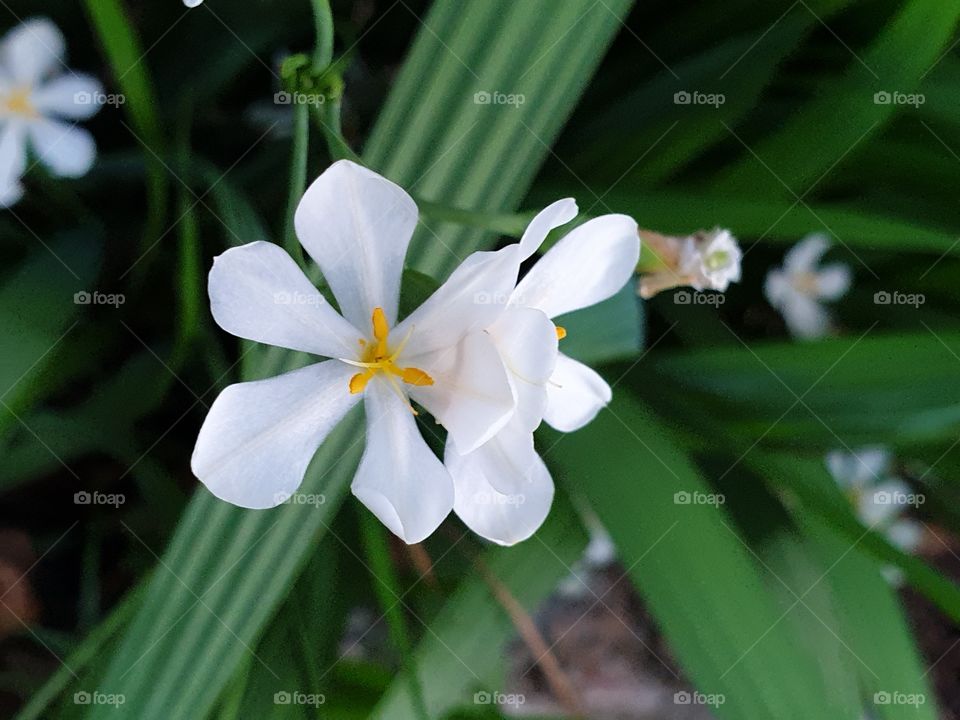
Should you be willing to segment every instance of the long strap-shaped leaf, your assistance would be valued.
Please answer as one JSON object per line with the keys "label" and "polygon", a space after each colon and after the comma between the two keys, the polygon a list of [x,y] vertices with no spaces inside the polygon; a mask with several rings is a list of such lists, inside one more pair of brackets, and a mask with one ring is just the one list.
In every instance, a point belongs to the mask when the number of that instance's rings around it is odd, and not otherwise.
{"label": "long strap-shaped leaf", "polygon": [[735,534],[734,525],[688,458],[640,403],[621,392],[589,427],[559,440],[549,456],[568,487],[583,492],[610,532],[632,580],[648,602],[673,649],[701,693],[718,702],[714,711],[717,717],[732,720],[747,718],[813,720],[845,716],[834,712],[816,658],[798,643],[792,624],[782,622],[783,611],[762,579],[763,570]]}
{"label": "long strap-shaped leaf", "polygon": [[[467,206],[516,207],[548,150],[549,144],[570,111],[617,28],[631,0],[569,0],[561,4],[546,0],[522,3],[500,0],[464,5],[454,0],[440,0],[425,19],[406,68],[373,135],[368,153],[371,164],[403,184],[430,197]],[[326,494],[324,506],[289,506],[269,512],[252,512],[230,507],[199,489],[163,558],[142,607],[99,684],[99,691],[125,694],[127,716],[145,720],[204,716],[276,611],[347,490],[362,442],[362,425],[358,416],[347,419],[315,457],[302,492]],[[486,237],[481,233],[443,233],[440,239],[423,232],[409,261],[420,270],[441,275]],[[526,94],[523,105],[475,105],[473,95],[480,90]],[[88,718],[113,718],[115,711],[107,706],[92,706]],[[541,593],[524,599],[534,603],[550,583],[544,582]],[[565,571],[558,561],[553,572],[557,578]],[[257,368],[261,375],[280,368]]]}

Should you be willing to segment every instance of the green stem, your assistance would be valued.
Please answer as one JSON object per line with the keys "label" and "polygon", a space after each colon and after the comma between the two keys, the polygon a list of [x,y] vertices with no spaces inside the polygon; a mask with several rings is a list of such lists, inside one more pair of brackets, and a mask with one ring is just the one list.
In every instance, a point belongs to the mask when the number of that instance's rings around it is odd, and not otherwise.
{"label": "green stem", "polygon": [[294,122],[289,191],[287,209],[285,219],[284,246],[294,259],[303,264],[303,257],[301,248],[296,236],[294,218],[297,207],[306,189],[308,152],[309,146],[309,111],[307,105],[302,103],[293,105]]}
{"label": "green stem", "polygon": [[410,684],[411,699],[417,714],[422,720],[430,719],[416,670],[409,633],[403,614],[403,605],[399,600],[402,596],[393,564],[390,557],[387,537],[383,527],[373,515],[365,511],[360,511],[360,528],[366,556],[373,579],[374,589],[387,620],[391,641],[402,658],[403,670]]}
{"label": "green stem", "polygon": [[311,0],[313,11],[316,35],[316,46],[314,54],[314,64],[317,69],[325,68],[332,62],[334,45],[334,25],[332,12],[330,7],[329,0]]}

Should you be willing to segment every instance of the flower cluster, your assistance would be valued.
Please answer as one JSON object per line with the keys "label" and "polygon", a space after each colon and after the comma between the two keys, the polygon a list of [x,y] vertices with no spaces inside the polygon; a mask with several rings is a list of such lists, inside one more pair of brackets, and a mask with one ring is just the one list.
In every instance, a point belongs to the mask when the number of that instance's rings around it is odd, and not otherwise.
{"label": "flower cluster", "polygon": [[[321,270],[342,313],[337,312],[282,249],[264,241],[230,249],[216,259],[208,281],[213,317],[222,328],[239,337],[330,358],[274,378],[231,385],[217,397],[201,430],[192,459],[193,472],[217,497],[247,508],[270,508],[297,489],[319,444],[361,398],[366,412],[366,444],[351,490],[391,531],[410,544],[430,536],[452,509],[470,528],[487,539],[507,546],[531,536],[547,516],[555,490],[548,470],[534,449],[533,432],[543,420],[561,431],[573,431],[589,422],[611,398],[611,389],[593,370],[558,351],[566,331],[552,319],[610,298],[630,279],[640,252],[636,222],[624,215],[606,215],[581,224],[555,245],[518,281],[521,263],[533,256],[550,231],[577,216],[574,200],[553,203],[534,218],[519,242],[494,252],[476,252],[466,258],[441,287],[405,319],[397,318],[403,258],[419,217],[415,202],[397,185],[350,161],[338,161],[307,189],[296,213],[295,226],[302,245]],[[425,409],[448,433],[442,463],[420,435],[415,404]],[[277,303],[276,297],[306,298],[309,302]]]}
{"label": "flower cluster", "polygon": [[0,40],[0,206],[9,206],[17,202],[23,194],[21,179],[27,168],[28,148],[34,152],[41,163],[57,176],[77,177],[86,173],[95,161],[96,151],[93,137],[76,123],[91,117],[99,110],[102,87],[94,77],[73,72],[64,64],[65,42],[60,30],[50,20],[39,18],[25,21]]}

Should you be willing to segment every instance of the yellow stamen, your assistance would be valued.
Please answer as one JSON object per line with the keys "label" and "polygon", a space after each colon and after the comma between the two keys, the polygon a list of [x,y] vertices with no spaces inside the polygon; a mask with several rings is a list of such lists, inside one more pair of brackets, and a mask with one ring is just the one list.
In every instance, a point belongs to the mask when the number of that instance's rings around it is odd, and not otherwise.
{"label": "yellow stamen", "polygon": [[[418,387],[434,385],[434,379],[426,372],[418,368],[397,366],[396,361],[410,337],[410,332],[391,354],[388,344],[388,340],[390,328],[383,309],[378,307],[373,310],[371,321],[375,343],[360,340],[361,356],[359,360],[343,359],[344,362],[365,369],[352,377],[349,383],[350,394],[357,394],[363,392],[369,382],[378,372],[382,372],[384,378],[395,392],[406,401],[406,397],[395,378],[399,378],[405,383]],[[417,414],[412,406],[406,402],[412,413]]]}
{"label": "yellow stamen", "polygon": [[564,339],[567,335],[566,329],[560,326],[555,326],[556,333],[558,340]]}

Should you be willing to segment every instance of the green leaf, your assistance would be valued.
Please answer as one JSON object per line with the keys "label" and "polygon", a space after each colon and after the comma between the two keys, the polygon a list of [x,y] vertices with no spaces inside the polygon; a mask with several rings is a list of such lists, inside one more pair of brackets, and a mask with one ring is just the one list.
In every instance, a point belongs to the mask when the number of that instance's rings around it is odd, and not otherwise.
{"label": "green leaf", "polygon": [[[795,512],[795,517],[829,569],[823,580],[832,587],[842,621],[838,633],[857,661],[854,666],[860,677],[866,699],[874,714],[884,720],[898,720],[905,717],[904,706],[872,704],[874,693],[922,694],[927,700],[923,705],[909,708],[909,717],[921,720],[933,720],[936,716],[934,697],[897,595],[880,573],[880,563],[865,552],[858,542],[860,536],[852,538],[837,531],[837,526],[821,515],[802,510]],[[778,486],[785,482],[793,486],[807,486],[814,492],[830,499],[830,504],[843,508],[847,503],[839,488],[829,475],[822,461],[781,455],[756,455],[750,463],[767,478],[776,478],[774,484]]]}
{"label": "green leaf", "polygon": [[582,493],[610,533],[634,584],[646,599],[676,655],[702,693],[723,695],[726,701],[714,709],[717,717],[738,720],[745,718],[834,718],[838,709],[824,685],[816,657],[805,651],[789,625],[779,622],[783,611],[765,584],[757,564],[736,534],[723,506],[682,502],[697,493],[703,498],[713,493],[686,457],[643,406],[622,391],[615,395],[613,403],[582,431],[558,438],[548,457],[556,475],[571,492]]}
{"label": "green leaf", "polygon": [[[501,670],[503,647],[516,632],[509,617],[493,595],[480,570],[465,580],[430,623],[426,634],[414,652],[413,659],[431,717],[440,717],[458,706],[471,704],[476,690],[502,690]],[[511,548],[491,548],[481,555],[481,568],[486,568],[526,608],[534,607],[553,590],[582,552],[586,539],[569,503],[558,498],[548,520],[533,538]],[[371,715],[369,720],[419,720],[410,695],[408,677],[397,677]]]}
{"label": "green leaf", "polygon": [[853,49],[842,79],[829,84],[802,108],[794,112],[768,136],[756,142],[748,140],[749,150],[743,148],[743,160],[717,177],[716,184],[729,189],[731,194],[793,197],[804,192],[810,184],[842,158],[865,136],[891,118],[895,105],[874,102],[874,92],[914,92],[923,76],[947,49],[960,13],[960,4],[938,0],[913,0],[901,4],[896,13],[866,50]]}
{"label": "green leaf", "polygon": [[562,352],[584,363],[595,364],[635,357],[643,347],[644,327],[643,304],[637,296],[633,280],[619,292],[607,300],[590,307],[556,318],[555,323],[567,330],[567,336],[559,343]]}
{"label": "green leaf", "polygon": [[95,290],[92,284],[99,270],[102,243],[88,235],[73,233],[34,250],[0,289],[0,334],[4,339],[4,352],[0,354],[0,435],[17,422],[17,417],[38,400],[43,391],[43,370],[58,357],[62,342],[79,321],[76,317],[89,301],[88,294]]}

